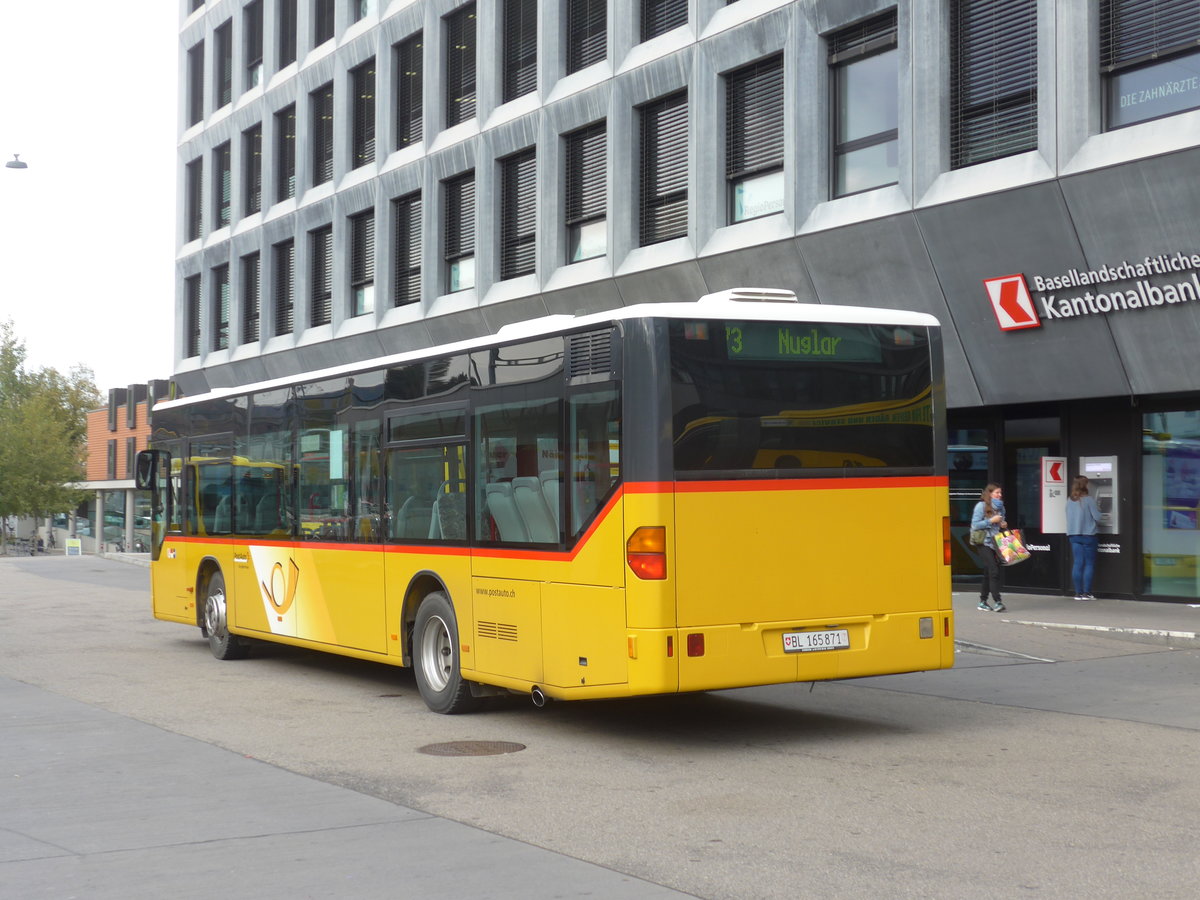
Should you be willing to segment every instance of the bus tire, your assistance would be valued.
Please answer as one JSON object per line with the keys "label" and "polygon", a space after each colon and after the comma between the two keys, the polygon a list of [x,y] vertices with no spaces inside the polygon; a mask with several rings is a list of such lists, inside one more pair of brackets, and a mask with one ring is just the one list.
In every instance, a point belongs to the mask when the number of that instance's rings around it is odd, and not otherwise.
{"label": "bus tire", "polygon": [[462,677],[459,636],[453,606],[443,592],[438,591],[426,595],[418,608],[414,624],[412,654],[416,682],[422,698],[431,711],[442,714],[454,714],[467,711],[476,705],[476,699],[472,695],[468,681]]}
{"label": "bus tire", "polygon": [[212,655],[220,660],[233,660],[245,658],[249,653],[250,646],[248,641],[229,632],[227,621],[227,606],[224,579],[221,571],[214,571],[207,580],[205,591],[202,632],[206,634]]}

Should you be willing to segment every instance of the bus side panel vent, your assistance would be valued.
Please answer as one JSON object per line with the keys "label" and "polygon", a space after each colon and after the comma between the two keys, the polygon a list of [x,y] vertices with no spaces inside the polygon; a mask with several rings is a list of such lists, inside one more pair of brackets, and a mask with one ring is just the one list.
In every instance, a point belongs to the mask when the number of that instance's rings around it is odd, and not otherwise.
{"label": "bus side panel vent", "polygon": [[568,358],[567,371],[569,382],[575,384],[609,380],[616,377],[616,362],[613,344],[613,329],[605,329],[585,333],[570,335],[568,341]]}
{"label": "bus side panel vent", "polygon": [[514,642],[518,640],[518,630],[516,625],[483,621],[478,621],[477,626],[477,633],[480,639],[487,638]]}

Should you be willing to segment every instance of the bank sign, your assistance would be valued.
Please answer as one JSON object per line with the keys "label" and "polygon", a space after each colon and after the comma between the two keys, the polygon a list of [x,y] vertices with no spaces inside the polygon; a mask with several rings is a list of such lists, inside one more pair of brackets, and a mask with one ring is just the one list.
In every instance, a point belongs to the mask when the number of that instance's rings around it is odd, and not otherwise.
{"label": "bank sign", "polygon": [[1000,329],[1006,331],[1040,327],[1046,321],[1147,310],[1151,308],[1200,300],[1200,254],[1177,253],[1146,257],[1139,261],[1124,261],[1112,266],[1106,264],[1091,270],[1070,269],[1066,273],[1032,276],[1031,282],[1022,274],[1002,276],[983,280]]}

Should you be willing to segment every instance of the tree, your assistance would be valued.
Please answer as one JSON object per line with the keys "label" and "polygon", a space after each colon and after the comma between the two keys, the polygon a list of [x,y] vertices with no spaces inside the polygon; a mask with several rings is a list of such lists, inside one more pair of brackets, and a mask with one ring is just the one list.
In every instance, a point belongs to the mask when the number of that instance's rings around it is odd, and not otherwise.
{"label": "tree", "polygon": [[66,377],[52,367],[29,371],[25,367],[26,351],[10,320],[0,324],[0,520],[9,516],[40,517],[74,508],[89,492],[72,486],[86,479],[86,413],[102,404],[90,369],[74,366]]}

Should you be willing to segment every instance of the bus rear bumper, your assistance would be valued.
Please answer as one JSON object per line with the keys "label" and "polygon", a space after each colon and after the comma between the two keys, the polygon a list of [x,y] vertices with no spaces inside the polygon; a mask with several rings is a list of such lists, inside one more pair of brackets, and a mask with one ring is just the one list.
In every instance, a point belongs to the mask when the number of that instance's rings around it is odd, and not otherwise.
{"label": "bus rear bumper", "polygon": [[826,620],[679,628],[679,691],[696,691],[759,685],[849,678],[948,668],[954,663],[953,613],[947,609]]}

